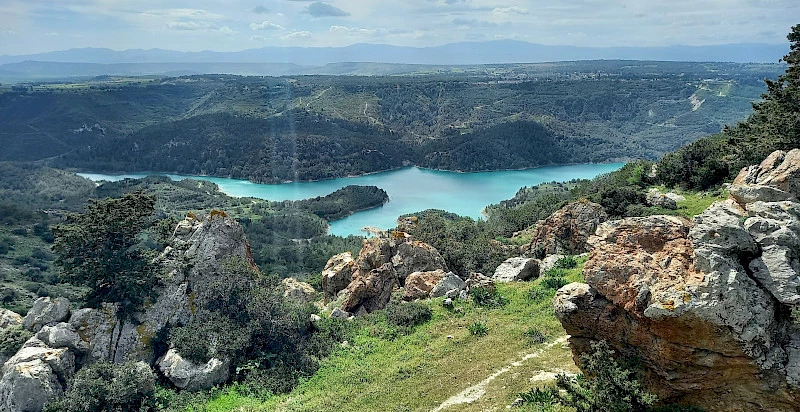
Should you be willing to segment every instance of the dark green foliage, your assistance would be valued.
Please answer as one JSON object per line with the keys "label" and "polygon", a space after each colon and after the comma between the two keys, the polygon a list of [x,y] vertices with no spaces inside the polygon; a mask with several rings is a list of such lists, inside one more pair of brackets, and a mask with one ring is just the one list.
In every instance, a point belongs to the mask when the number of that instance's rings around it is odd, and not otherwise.
{"label": "dark green foliage", "polygon": [[545,277],[541,282],[542,285],[549,289],[556,290],[568,284],[568,282],[562,277]]}
{"label": "dark green foliage", "polygon": [[474,287],[470,289],[470,295],[474,303],[479,306],[491,308],[498,308],[503,306],[508,302],[508,298],[504,297],[500,292],[493,288],[481,287]]}
{"label": "dark green foliage", "polygon": [[116,364],[105,362],[98,362],[84,367],[76,373],[69,385],[64,397],[47,404],[44,410],[48,412],[138,412],[153,411],[155,377],[149,367],[139,368],[135,362],[130,361],[123,364]]}
{"label": "dark green foliage", "polygon": [[308,377],[318,369],[320,359],[328,355],[335,346],[344,339],[349,330],[347,326],[330,320],[319,322],[312,326],[309,319],[314,310],[312,306],[284,300],[277,277],[260,275],[242,260],[232,260],[225,264],[223,272],[198,289],[194,302],[199,309],[194,322],[174,329],[169,335],[170,345],[177,348],[181,354],[199,361],[206,361],[212,357],[228,357],[237,370],[236,379],[243,382],[257,382],[275,394],[290,391],[300,378]]}
{"label": "dark green foliage", "polygon": [[0,354],[9,357],[13,356],[33,334],[25,329],[20,325],[15,325],[0,330]]}
{"label": "dark green foliage", "polygon": [[467,326],[468,331],[475,336],[484,336],[488,334],[489,330],[487,325],[484,322],[476,321],[475,322]]}
{"label": "dark green foliage", "polygon": [[523,400],[523,404],[532,405],[543,408],[557,404],[559,399],[557,389],[552,387],[542,389],[540,388],[533,388],[526,392],[519,393],[519,397]]}
{"label": "dark green foliage", "polygon": [[292,202],[292,206],[298,209],[306,210],[328,221],[334,221],[350,215],[357,211],[364,210],[380,206],[389,201],[389,198],[385,191],[375,186],[365,186],[349,185],[324,196]]}
{"label": "dark green foliage", "polygon": [[42,220],[39,210],[55,209],[59,210],[80,211],[95,187],[94,183],[88,180],[70,173],[45,167],[38,164],[30,164],[15,162],[0,162],[0,211],[0,224],[9,224],[9,220],[16,222],[28,222],[32,224]]}
{"label": "dark green foliage", "polygon": [[581,355],[581,367],[586,377],[570,378],[561,374],[557,378],[557,386],[566,393],[559,395],[563,404],[576,408],[580,412],[608,411],[613,412],[627,412],[648,411],[658,399],[643,388],[634,370],[616,359],[616,354],[604,340],[592,344],[592,352]]}
{"label": "dark green foliage", "polygon": [[57,256],[56,262],[63,270],[64,279],[70,283],[89,287],[88,304],[96,307],[104,302],[121,303],[122,314],[131,314],[151,293],[156,280],[157,266],[151,263],[152,253],[138,246],[140,233],[152,225],[155,198],[142,192],[134,192],[117,199],[93,200],[89,202],[84,213],[68,215],[63,223],[52,227],[55,238],[53,249]]}
{"label": "dark green foliage", "polygon": [[788,64],[786,71],[775,80],[766,79],[767,93],[763,94],[761,101],[753,104],[753,113],[747,120],[732,127],[726,127],[721,134],[705,138],[665,156],[659,164],[658,179],[665,184],[697,189],[705,189],[716,186],[726,180],[731,179],[745,166],[759,163],[770,153],[775,150],[789,150],[800,146],[800,24],[793,26],[788,38],[791,52],[782,59]]}
{"label": "dark green foliage", "polygon": [[419,222],[410,233],[417,239],[433,246],[439,251],[445,260],[449,269],[458,274],[465,276],[471,272],[492,273],[497,266],[509,257],[518,256],[518,248],[495,241],[498,234],[490,223],[482,220],[476,221],[470,218],[456,216],[451,213],[435,210],[427,210],[414,215],[419,218]]}
{"label": "dark green foliage", "polygon": [[555,263],[554,267],[564,269],[572,269],[577,267],[578,263],[577,259],[573,256],[564,256]]}
{"label": "dark green foliage", "polygon": [[553,297],[553,293],[552,289],[545,288],[540,285],[533,285],[527,292],[527,296],[532,302],[537,303],[542,301]]}
{"label": "dark green foliage", "polygon": [[432,316],[432,312],[428,305],[422,302],[415,301],[411,302],[393,302],[385,308],[387,319],[389,322],[407,331],[417,325],[427,322]]}

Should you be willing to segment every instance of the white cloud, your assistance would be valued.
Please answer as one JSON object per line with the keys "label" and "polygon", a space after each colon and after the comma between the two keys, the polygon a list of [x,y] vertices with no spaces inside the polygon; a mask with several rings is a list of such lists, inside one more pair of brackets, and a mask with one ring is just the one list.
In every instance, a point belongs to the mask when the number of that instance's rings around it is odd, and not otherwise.
{"label": "white cloud", "polygon": [[202,9],[176,8],[171,9],[162,9],[148,10],[141,13],[141,14],[154,16],[165,17],[173,19],[179,19],[181,18],[197,20],[216,20],[223,19],[224,15],[207,11]]}
{"label": "white cloud", "polygon": [[273,23],[269,21],[264,21],[261,23],[251,23],[250,26],[251,30],[286,30],[283,26]]}
{"label": "white cloud", "polygon": [[167,24],[167,28],[172,30],[195,31],[211,31],[217,29],[215,25],[211,23],[202,21],[174,21]]}
{"label": "white cloud", "polygon": [[306,39],[312,37],[312,33],[309,31],[298,31],[287,34],[281,38],[285,39],[290,40],[299,39]]}
{"label": "white cloud", "polygon": [[493,9],[492,13],[499,15],[506,15],[515,14],[526,15],[529,13],[528,9],[523,8],[516,6],[509,7],[498,7]]}
{"label": "white cloud", "polygon": [[56,37],[54,36],[59,36],[59,33],[55,32],[48,32],[44,33],[45,36]]}

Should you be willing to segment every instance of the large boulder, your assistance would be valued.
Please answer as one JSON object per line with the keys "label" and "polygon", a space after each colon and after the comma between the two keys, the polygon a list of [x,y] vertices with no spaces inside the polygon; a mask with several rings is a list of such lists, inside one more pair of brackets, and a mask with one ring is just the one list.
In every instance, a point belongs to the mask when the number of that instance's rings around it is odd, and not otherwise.
{"label": "large boulder", "polygon": [[354,269],[355,262],[352,256],[351,252],[345,252],[329,258],[321,274],[322,280],[322,287],[325,299],[328,300],[333,298],[351,282]]}
{"label": "large boulder", "polygon": [[590,259],[584,267],[585,284],[570,284],[559,290],[554,301],[557,316],[568,333],[576,363],[595,340],[605,340],[621,354],[642,359],[645,385],[665,402],[690,403],[711,411],[776,410],[800,410],[800,330],[790,314],[800,309],[800,203],[796,201],[800,179],[800,151],[774,153],[760,165],[746,168],[740,173],[731,189],[733,199],[716,203],[691,221],[669,216],[630,218],[602,224],[589,242],[593,247]]}
{"label": "large boulder", "polygon": [[89,350],[88,342],[82,338],[72,324],[62,322],[52,326],[44,326],[36,335],[35,337],[51,348],[67,348],[71,350],[75,353],[81,354]]}
{"label": "large boulder", "polygon": [[189,391],[195,391],[206,390],[223,383],[227,381],[229,377],[230,361],[213,358],[203,364],[199,364],[183,358],[176,350],[170,349],[167,353],[158,360],[157,364],[160,370],[164,375],[168,379],[177,387]]}
{"label": "large boulder", "polygon": [[427,243],[411,240],[398,245],[396,251],[392,257],[391,262],[399,279],[403,282],[408,275],[415,272],[422,272],[440,270],[447,272],[447,266],[443,258],[439,253],[437,249]]}
{"label": "large boulder", "polygon": [[408,301],[429,298],[432,291],[446,275],[444,271],[440,269],[439,270],[423,272],[415,272],[411,274],[406,278],[404,295],[402,299]]}
{"label": "large boulder", "polygon": [[523,248],[524,252],[540,259],[552,254],[566,254],[571,255],[584,253],[589,251],[588,238],[593,235],[599,224],[607,220],[608,216],[601,205],[586,200],[582,200],[566,205],[542,221],[537,222],[531,242]]}
{"label": "large boulder", "polygon": [[51,325],[65,321],[69,318],[70,312],[70,302],[66,299],[61,297],[53,299],[49,297],[40,297],[35,302],[23,320],[23,325],[28,331],[37,332],[44,326]]}
{"label": "large boulder", "polygon": [[347,289],[347,297],[341,305],[343,311],[357,314],[368,313],[384,308],[390,300],[392,291],[399,286],[397,276],[391,263],[386,263],[381,266],[368,272],[358,271]]}
{"label": "large boulder", "polygon": [[0,410],[11,412],[36,412],[41,411],[45,404],[52,400],[62,396],[68,381],[75,371],[75,361],[74,354],[67,348],[55,349],[49,348],[35,337],[29,340],[19,351],[4,364],[0,381]]}
{"label": "large boulder", "polygon": [[531,258],[518,257],[514,257],[506,260],[497,267],[492,278],[494,281],[499,282],[525,281],[538,278],[539,274],[540,264],[539,260]]}

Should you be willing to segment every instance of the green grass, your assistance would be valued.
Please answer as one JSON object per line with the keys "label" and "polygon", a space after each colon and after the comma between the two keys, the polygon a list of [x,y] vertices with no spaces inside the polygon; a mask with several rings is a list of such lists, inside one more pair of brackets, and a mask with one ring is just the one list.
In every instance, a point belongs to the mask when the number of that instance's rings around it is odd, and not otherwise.
{"label": "green grass", "polygon": [[690,218],[701,213],[712,204],[717,201],[728,199],[729,191],[723,190],[714,192],[681,192],[680,194],[685,197],[685,200],[677,202],[679,215]]}
{"label": "green grass", "polygon": [[[568,348],[551,342],[564,336],[564,331],[553,315],[552,302],[553,290],[548,298],[533,301],[528,298],[530,288],[538,286],[539,281],[498,284],[497,289],[509,302],[503,306],[494,308],[477,307],[470,301],[456,301],[456,311],[442,308],[441,299],[426,301],[434,313],[431,320],[412,329],[408,334],[398,333],[381,312],[358,319],[358,331],[352,340],[322,362],[320,370],[289,394],[273,397],[264,402],[230,391],[224,391],[212,399],[207,405],[226,409],[207,409],[217,411],[310,411],[325,410],[348,411],[378,410],[383,411],[428,411],[434,409],[444,401],[527,355],[539,351],[540,355],[529,359],[485,385],[486,393],[473,403],[451,406],[445,411],[473,411],[505,409],[521,393],[531,389],[530,378],[542,371],[577,371]],[[585,260],[581,258],[579,268],[567,270],[565,276],[567,282],[582,281],[581,269]],[[483,323],[489,328],[486,336],[473,336],[467,328],[477,322]],[[534,343],[527,336],[533,328],[547,336],[545,343]]]}

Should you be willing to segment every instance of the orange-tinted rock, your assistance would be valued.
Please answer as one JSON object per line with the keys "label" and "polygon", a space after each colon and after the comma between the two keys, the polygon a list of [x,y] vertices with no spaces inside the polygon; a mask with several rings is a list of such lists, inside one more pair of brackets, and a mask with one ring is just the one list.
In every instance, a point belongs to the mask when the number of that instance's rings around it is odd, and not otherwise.
{"label": "orange-tinted rock", "polygon": [[354,274],[352,282],[347,286],[347,297],[343,303],[341,309],[347,312],[358,314],[365,312],[367,313],[384,308],[389,301],[393,290],[398,286],[397,276],[391,264],[387,263],[377,268],[367,272],[360,270]]}
{"label": "orange-tinted rock", "polygon": [[445,272],[440,269],[433,271],[419,272],[415,272],[407,276],[405,283],[405,291],[402,299],[408,301],[428,298],[434,288],[445,276]]}
{"label": "orange-tinted rock", "polygon": [[588,252],[590,248],[587,243],[589,236],[593,235],[598,225],[608,219],[607,215],[601,205],[586,200],[582,200],[568,204],[537,224],[531,241],[524,251],[525,252],[539,258],[554,254],[565,254],[570,255]]}

